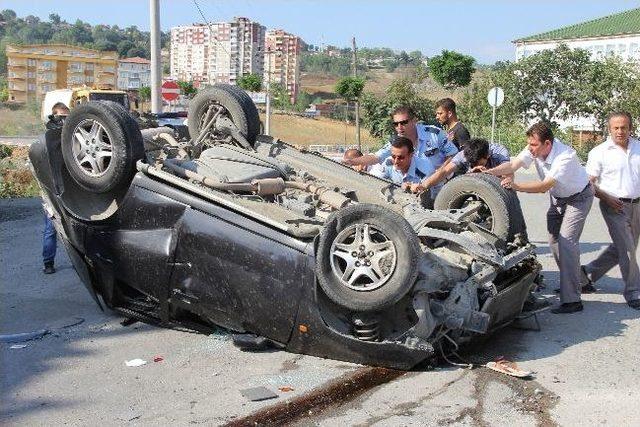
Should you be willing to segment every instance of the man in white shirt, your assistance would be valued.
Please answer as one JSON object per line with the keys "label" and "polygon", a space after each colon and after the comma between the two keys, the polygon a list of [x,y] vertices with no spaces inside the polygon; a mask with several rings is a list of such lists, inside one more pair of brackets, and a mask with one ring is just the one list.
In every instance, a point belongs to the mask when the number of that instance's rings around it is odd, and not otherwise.
{"label": "man in white shirt", "polygon": [[529,128],[527,132],[528,146],[517,157],[485,172],[500,176],[512,174],[521,167],[529,168],[532,163],[535,165],[540,181],[520,183],[513,181],[513,177],[503,178],[502,185],[507,188],[529,193],[543,193],[548,191],[550,195],[550,206],[547,212],[547,227],[549,234],[549,244],[560,271],[560,305],[551,310],[555,314],[577,312],[583,309],[580,297],[580,258],[579,240],[587,216],[593,202],[594,192],[586,172],[580,163],[574,150],[553,137],[552,129],[544,122],[538,122]]}
{"label": "man in white shirt", "polygon": [[640,273],[636,255],[640,233],[640,141],[630,137],[632,129],[632,122],[630,114],[626,112],[615,112],[608,117],[609,135],[607,140],[590,151],[586,168],[588,174],[595,188],[595,194],[600,200],[600,208],[612,240],[611,244],[593,261],[582,267],[583,282],[596,281],[616,265],[619,265],[625,286],[623,294],[629,306],[640,311]]}

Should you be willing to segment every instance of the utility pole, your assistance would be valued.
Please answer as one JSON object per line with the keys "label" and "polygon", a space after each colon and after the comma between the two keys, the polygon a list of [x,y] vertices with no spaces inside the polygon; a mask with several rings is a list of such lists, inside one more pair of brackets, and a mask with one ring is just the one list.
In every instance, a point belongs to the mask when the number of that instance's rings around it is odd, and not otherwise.
{"label": "utility pole", "polygon": [[270,99],[271,95],[270,91],[271,69],[271,49],[269,46],[266,51],[267,63],[267,71],[266,94],[266,105],[265,134],[270,136],[270,124],[271,104]]}
{"label": "utility pole", "polygon": [[[362,151],[360,136],[360,128],[359,105],[359,101],[357,98],[355,101],[355,113],[356,135],[356,143],[360,151]],[[357,77],[357,54],[355,37],[352,38],[353,60],[353,78]]]}
{"label": "utility pole", "polygon": [[159,0],[150,0],[150,22],[151,54],[151,113],[158,113],[162,112],[161,93],[161,82],[162,78],[161,61],[160,28],[159,5]]}

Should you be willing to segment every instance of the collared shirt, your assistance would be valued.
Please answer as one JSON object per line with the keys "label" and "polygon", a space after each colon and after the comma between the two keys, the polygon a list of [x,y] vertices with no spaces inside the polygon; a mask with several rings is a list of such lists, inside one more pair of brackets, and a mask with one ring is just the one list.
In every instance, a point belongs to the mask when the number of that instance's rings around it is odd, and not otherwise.
{"label": "collared shirt", "polygon": [[[489,155],[487,163],[485,167],[489,169],[510,161],[508,150],[503,146],[499,144],[489,144]],[[466,172],[472,165],[469,164],[463,151],[459,151],[452,159],[450,163],[454,164],[459,172]]]}
{"label": "collared shirt", "polygon": [[580,163],[575,150],[559,141],[558,139],[554,139],[551,151],[546,159],[533,158],[526,147],[517,157],[523,162],[524,167],[528,169],[533,162],[541,180],[550,177],[557,181],[550,191],[551,196],[558,198],[563,198],[571,196],[580,192],[586,187],[589,182],[588,174]]}
{"label": "collared shirt", "polygon": [[[444,162],[445,158],[455,155],[459,151],[453,143],[449,141],[445,132],[438,127],[421,123],[416,123],[418,141],[415,153],[418,157],[423,156],[429,159],[434,169],[439,168]],[[381,163],[391,155],[391,140],[386,145],[375,153]]]}
{"label": "collared shirt", "polygon": [[593,148],[589,153],[586,168],[588,175],[598,178],[598,186],[605,192],[615,197],[630,198],[635,198],[640,197],[640,140],[633,138],[629,138],[628,146],[626,151],[609,139]]}
{"label": "collared shirt", "polygon": [[376,168],[376,172],[375,175],[381,178],[389,180],[400,186],[403,182],[415,183],[419,183],[425,178],[433,174],[435,170],[430,161],[422,156],[422,158],[414,154],[412,157],[411,163],[406,173],[403,173],[394,167],[391,157],[389,157],[381,164],[382,168]]}

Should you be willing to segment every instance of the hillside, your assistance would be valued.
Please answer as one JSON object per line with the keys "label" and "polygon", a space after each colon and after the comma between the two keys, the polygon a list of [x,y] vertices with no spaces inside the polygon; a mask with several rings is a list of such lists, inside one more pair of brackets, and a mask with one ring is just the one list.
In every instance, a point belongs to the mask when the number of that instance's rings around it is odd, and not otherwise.
{"label": "hillside", "polygon": [[[325,99],[329,99],[337,97],[335,93],[335,86],[340,78],[327,74],[303,72],[301,75],[301,90],[310,94],[312,98],[319,97]],[[401,67],[392,72],[388,72],[383,69],[369,70],[366,74],[366,79],[365,92],[369,92],[377,95],[384,95],[385,91],[394,80],[403,77],[408,77],[413,76],[413,69]],[[462,88],[451,91],[445,89],[438,84],[429,77],[418,86],[418,93],[425,98],[436,100],[446,97],[450,97],[456,101],[461,100],[466,88]],[[481,69],[474,73],[471,85],[477,80],[483,77],[484,73]]]}

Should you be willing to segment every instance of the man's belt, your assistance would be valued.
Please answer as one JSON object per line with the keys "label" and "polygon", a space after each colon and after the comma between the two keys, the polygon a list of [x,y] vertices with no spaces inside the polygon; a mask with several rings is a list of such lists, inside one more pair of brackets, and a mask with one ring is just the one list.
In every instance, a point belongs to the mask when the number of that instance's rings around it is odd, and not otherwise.
{"label": "man's belt", "polygon": [[635,204],[639,202],[640,202],[640,197],[636,197],[638,198],[619,198],[620,201],[627,203]]}

